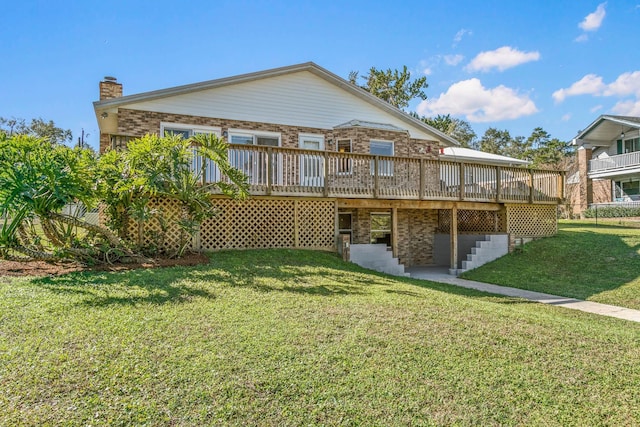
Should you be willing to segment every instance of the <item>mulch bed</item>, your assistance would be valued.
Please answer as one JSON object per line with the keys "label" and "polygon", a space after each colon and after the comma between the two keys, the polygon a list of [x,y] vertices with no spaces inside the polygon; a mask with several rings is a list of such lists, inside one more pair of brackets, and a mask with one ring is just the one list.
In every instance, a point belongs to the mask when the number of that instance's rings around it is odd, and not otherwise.
{"label": "mulch bed", "polygon": [[176,259],[160,258],[153,259],[149,262],[135,263],[119,263],[111,265],[106,264],[88,265],[76,262],[54,262],[36,261],[20,262],[0,260],[0,276],[10,276],[17,277],[32,276],[36,277],[49,276],[56,276],[73,272],[84,271],[119,271],[148,268],[156,268],[178,266],[193,266],[207,263],[210,261],[208,257],[202,254],[195,253],[193,254],[187,254],[181,258]]}

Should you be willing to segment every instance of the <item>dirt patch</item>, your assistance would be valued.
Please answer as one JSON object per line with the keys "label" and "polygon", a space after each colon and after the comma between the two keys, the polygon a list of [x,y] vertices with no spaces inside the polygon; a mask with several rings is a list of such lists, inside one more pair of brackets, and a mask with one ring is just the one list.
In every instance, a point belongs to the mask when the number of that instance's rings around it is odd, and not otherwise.
{"label": "dirt patch", "polygon": [[159,258],[151,259],[145,262],[135,263],[119,263],[111,265],[102,264],[96,265],[87,265],[76,262],[52,262],[38,261],[20,262],[0,260],[0,276],[11,276],[15,277],[36,276],[56,276],[73,272],[84,271],[118,271],[148,268],[157,268],[177,266],[192,266],[209,263],[209,258],[202,254],[187,254],[183,257],[178,259]]}

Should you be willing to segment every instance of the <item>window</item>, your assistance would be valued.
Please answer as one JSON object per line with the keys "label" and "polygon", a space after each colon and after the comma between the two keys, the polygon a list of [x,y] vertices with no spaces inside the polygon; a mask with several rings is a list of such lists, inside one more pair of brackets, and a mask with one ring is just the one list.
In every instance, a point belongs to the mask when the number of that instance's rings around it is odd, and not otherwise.
{"label": "window", "polygon": [[390,247],[391,243],[391,213],[371,213],[370,220],[370,243],[375,244],[381,244],[383,243]]}
{"label": "window", "polygon": [[338,216],[339,230],[339,234],[343,235],[350,235],[349,241],[352,241],[352,213],[339,213]]}
{"label": "window", "polygon": [[185,140],[197,134],[207,134],[212,133],[220,136],[221,132],[221,128],[217,127],[204,126],[184,124],[170,123],[166,123],[162,122],[160,127],[161,135],[163,136],[167,134],[177,135],[181,135]]}
{"label": "window", "polygon": [[[352,174],[352,159],[345,156],[346,157],[338,156],[337,173],[340,174]],[[346,140],[338,140],[336,147],[338,153],[345,153],[347,154],[352,152],[351,140]]]}
{"label": "window", "polygon": [[[393,142],[389,141],[370,140],[370,154],[380,156],[394,156],[394,147]],[[393,160],[384,160],[380,159],[378,163],[378,176],[393,176]],[[373,160],[371,166],[372,172],[370,173],[374,174],[375,170],[375,166]]]}
{"label": "window", "polygon": [[[198,134],[213,134],[220,136],[221,132],[221,128],[217,127],[204,126],[172,123],[166,123],[162,122],[160,127],[161,135],[180,135],[184,140]],[[198,171],[203,174],[203,182],[218,182],[220,179],[220,172],[218,166],[213,162],[208,159],[205,165],[201,156],[195,155],[195,148],[191,168],[192,171]]]}
{"label": "window", "polygon": [[[237,147],[229,148],[229,161],[232,166],[242,171],[249,179],[249,183],[255,185],[266,185],[268,181],[267,177],[268,173],[268,153],[264,150],[258,150],[250,148],[245,149]],[[280,146],[281,137],[280,133],[270,132],[229,129],[229,134],[228,139],[231,144],[254,146],[267,146],[276,147]],[[271,177],[271,183],[278,183],[281,179],[281,174],[279,170],[279,155],[272,156],[274,176]]]}
{"label": "window", "polygon": [[640,151],[640,138],[634,138],[632,139],[628,139],[624,141],[624,153],[628,153]]}

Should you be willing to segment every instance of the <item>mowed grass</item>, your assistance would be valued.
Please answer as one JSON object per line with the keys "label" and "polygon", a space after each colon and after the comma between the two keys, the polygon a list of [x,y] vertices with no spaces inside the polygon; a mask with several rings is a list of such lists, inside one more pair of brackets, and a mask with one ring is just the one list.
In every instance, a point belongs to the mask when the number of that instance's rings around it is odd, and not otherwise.
{"label": "mowed grass", "polygon": [[631,308],[640,309],[640,228],[615,225],[614,220],[596,225],[593,221],[564,221],[559,224],[559,231],[557,235],[528,243],[522,249],[462,275],[467,279],[588,300]]}
{"label": "mowed grass", "polygon": [[393,278],[341,262],[334,255],[310,251],[266,250],[215,253],[206,266],[111,273],[77,273],[62,277],[28,280],[0,279],[0,425],[255,425],[266,426],[329,425],[640,425],[640,324],[406,278]]}

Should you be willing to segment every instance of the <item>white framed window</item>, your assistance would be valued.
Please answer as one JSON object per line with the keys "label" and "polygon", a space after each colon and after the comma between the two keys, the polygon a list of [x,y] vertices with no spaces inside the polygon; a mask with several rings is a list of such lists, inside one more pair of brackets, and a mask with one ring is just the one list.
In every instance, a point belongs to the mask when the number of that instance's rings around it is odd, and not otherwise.
{"label": "white framed window", "polygon": [[[352,167],[353,163],[351,158],[343,157],[339,157],[336,169],[336,172],[341,175],[348,175],[352,174]],[[337,141],[336,146],[336,151],[339,153],[349,154],[352,153],[352,141],[349,139],[342,139]]]}
{"label": "white framed window", "polygon": [[172,134],[181,135],[185,139],[189,138],[197,134],[215,134],[220,137],[222,128],[218,127],[185,124],[165,122],[161,122],[160,127],[160,133],[162,137],[168,133]]}
{"label": "white framed window", "polygon": [[[214,134],[220,138],[221,132],[221,127],[216,127],[166,122],[161,122],[160,127],[161,135],[164,136],[168,134],[181,135],[184,140],[198,134]],[[220,179],[220,172],[218,166],[213,162],[208,159],[204,165],[202,157],[197,155],[194,147],[191,169],[194,172],[202,173],[204,182],[218,182]]]}
{"label": "white framed window", "polygon": [[[282,182],[281,159],[281,154],[274,155],[269,159],[267,151],[248,148],[233,147],[229,149],[229,161],[232,166],[242,171],[249,179],[249,183],[253,185],[266,185],[270,180],[272,184],[278,184]],[[231,144],[254,146],[280,147],[281,143],[281,134],[277,132],[257,131],[238,129],[228,129],[228,142]],[[272,167],[273,175],[268,180],[269,160],[272,162]]]}
{"label": "white framed window", "polygon": [[[375,140],[370,140],[370,154],[380,156],[394,156],[394,145],[393,141]],[[393,160],[380,159],[378,163],[378,176],[393,176]],[[371,167],[371,173],[374,174],[375,170],[375,166],[372,160]]]}
{"label": "white framed window", "polygon": [[228,129],[228,140],[230,144],[256,145],[277,147],[281,146],[281,134],[277,132],[258,131],[238,129]]}
{"label": "white framed window", "polygon": [[[300,177],[301,185],[306,186],[320,187],[324,185],[324,156],[319,153],[315,154],[300,154]],[[299,136],[299,146],[301,149],[308,150],[320,151],[324,150],[324,136],[317,134],[307,134],[301,133]]]}

